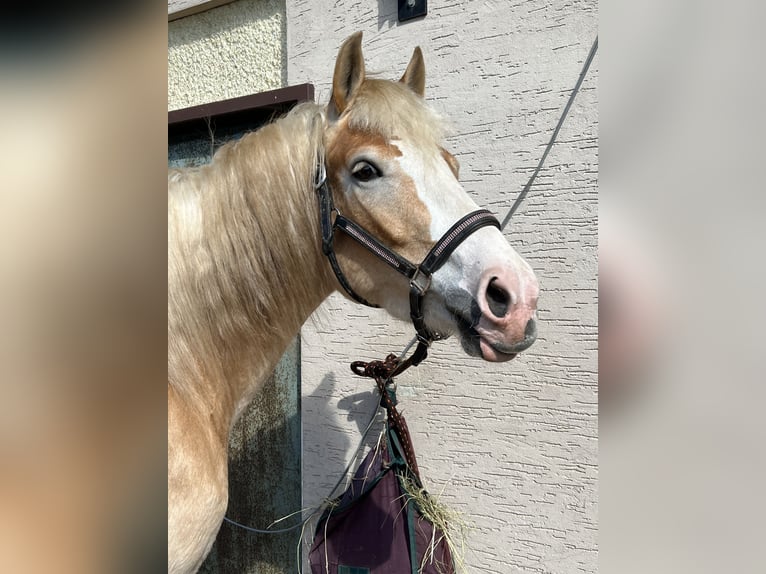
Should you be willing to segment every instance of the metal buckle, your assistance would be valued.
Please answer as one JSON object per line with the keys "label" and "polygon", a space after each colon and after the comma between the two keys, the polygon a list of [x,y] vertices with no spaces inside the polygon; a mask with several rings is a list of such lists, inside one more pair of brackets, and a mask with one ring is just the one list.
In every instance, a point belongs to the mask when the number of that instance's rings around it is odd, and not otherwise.
{"label": "metal buckle", "polygon": [[419,342],[423,344],[429,349],[432,343],[435,339],[428,338],[423,335],[419,333],[416,333],[416,338]]}
{"label": "metal buckle", "polygon": [[[427,292],[431,285],[432,276],[423,272],[420,267],[417,267],[414,274],[410,280],[410,287],[418,290],[418,292],[422,295]],[[427,278],[424,285],[417,281],[423,277]]]}

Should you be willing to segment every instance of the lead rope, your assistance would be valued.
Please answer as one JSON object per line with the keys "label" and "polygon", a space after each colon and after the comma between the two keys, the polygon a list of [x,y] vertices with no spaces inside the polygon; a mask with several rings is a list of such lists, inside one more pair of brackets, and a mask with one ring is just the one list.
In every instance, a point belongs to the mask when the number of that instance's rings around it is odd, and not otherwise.
{"label": "lead rope", "polygon": [[[596,36],[591,47],[577,81],[571,93],[548,143],[532,175],[514,202],[500,225],[500,230],[504,229],[530,190],[556,140],[559,132],[583,83],[598,47],[598,36]],[[418,345],[418,350],[405,360],[404,357],[409,350],[418,340],[417,335],[405,348],[399,358],[392,354],[388,355],[385,361],[374,361],[367,363],[360,361],[356,361],[350,365],[353,371],[360,376],[371,376],[364,373],[370,365],[379,363],[385,365],[387,360],[389,365],[396,361],[396,366],[386,375],[376,367],[370,368],[370,374],[374,371],[380,375],[382,383],[378,381],[378,377],[373,375],[382,397],[388,397],[387,386],[393,385],[393,376],[400,374],[408,368],[420,362],[412,360],[423,345]],[[225,516],[224,520],[238,527],[250,532],[262,534],[278,534],[292,531],[302,527],[318,512],[321,507],[316,507],[305,519],[290,527],[272,530],[252,528],[232,520]],[[338,487],[349,471],[356,455],[363,445],[377,415],[379,409],[376,409],[366,429],[351,461],[332,490],[331,495]],[[417,473],[417,464],[412,456],[412,461],[408,460],[413,472]],[[406,431],[406,423],[402,418],[398,417],[403,424],[402,428]],[[405,448],[412,452],[411,443]],[[409,442],[409,432],[405,432],[406,438]],[[362,374],[356,372],[361,369]],[[357,370],[353,370],[356,364]]]}
{"label": "lead rope", "polygon": [[527,183],[518,196],[501,224],[501,230],[504,230],[509,221],[527,195],[534,181],[538,175],[545,161],[555,142],[561,128],[579,91],[598,48],[598,35],[594,40],[580,74],[548,143],[535,169]]}
{"label": "lead rope", "polygon": [[393,374],[400,373],[409,368],[410,364],[402,363],[396,355],[390,354],[382,361],[372,361],[368,362],[356,361],[351,364],[351,369],[356,375],[374,379],[381,397],[381,405],[386,409],[388,425],[395,430],[399,438],[405,459],[407,464],[416,477],[420,480],[419,471],[406,421],[398,412],[393,391],[394,387]]}

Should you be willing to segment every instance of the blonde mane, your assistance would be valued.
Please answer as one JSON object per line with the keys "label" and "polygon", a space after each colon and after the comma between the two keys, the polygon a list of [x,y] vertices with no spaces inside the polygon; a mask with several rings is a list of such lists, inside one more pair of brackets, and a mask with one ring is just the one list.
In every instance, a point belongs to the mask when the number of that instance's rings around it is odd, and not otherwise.
{"label": "blonde mane", "polygon": [[[271,369],[305,318],[307,305],[313,310],[330,292],[331,285],[320,247],[320,236],[313,182],[325,125],[324,109],[308,102],[293,109],[287,116],[218,149],[208,166],[169,171],[169,264],[168,321],[169,383],[176,391],[193,392],[195,380],[220,380],[263,375],[256,370]],[[226,372],[247,347],[248,365],[237,365],[239,372]],[[295,281],[294,277],[311,277],[312,281]]]}

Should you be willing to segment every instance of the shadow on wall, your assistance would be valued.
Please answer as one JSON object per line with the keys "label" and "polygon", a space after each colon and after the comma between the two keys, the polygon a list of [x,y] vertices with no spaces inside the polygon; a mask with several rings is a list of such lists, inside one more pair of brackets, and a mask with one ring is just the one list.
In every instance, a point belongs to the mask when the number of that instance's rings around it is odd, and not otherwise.
{"label": "shadow on wall", "polygon": [[[361,386],[369,390],[343,396],[334,373],[326,373],[312,394],[303,396],[304,430],[304,501],[306,505],[314,507],[326,499],[339,496],[346,489],[348,478],[353,475],[365,454],[376,445],[383,427],[383,415],[378,412],[379,396],[371,379],[357,379]],[[314,533],[319,516],[315,515],[308,523],[303,543],[304,553],[303,573],[310,571],[307,556],[312,544]],[[375,421],[362,443],[363,435],[375,414]],[[344,474],[347,464],[349,468],[348,474]]]}
{"label": "shadow on wall", "polygon": [[378,0],[378,30],[381,31],[384,27],[391,28],[398,25],[398,0]]}
{"label": "shadow on wall", "polygon": [[[313,474],[305,474],[305,483],[316,491],[305,493],[304,500],[309,504],[320,501],[330,496],[329,490],[339,480],[344,469],[344,462],[353,455],[379,403],[379,396],[374,388],[374,383],[369,379],[359,379],[369,390],[338,398],[339,393],[336,377],[333,373],[327,373],[312,394],[304,396],[304,438],[303,449],[305,457],[312,460],[304,460],[305,467]],[[368,447],[376,443],[379,433],[372,429],[363,446]],[[355,424],[353,433],[341,420]]]}

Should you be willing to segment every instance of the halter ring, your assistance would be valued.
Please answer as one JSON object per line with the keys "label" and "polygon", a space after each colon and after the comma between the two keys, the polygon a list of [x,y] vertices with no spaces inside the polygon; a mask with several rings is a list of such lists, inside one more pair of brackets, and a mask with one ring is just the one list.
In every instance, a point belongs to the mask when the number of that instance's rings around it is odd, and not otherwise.
{"label": "halter ring", "polygon": [[[425,294],[430,288],[432,280],[431,274],[426,273],[422,271],[420,267],[417,267],[414,274],[410,280],[410,285],[411,289],[416,289],[419,293],[421,295]],[[423,277],[427,278],[425,284],[422,284],[417,281]]]}

